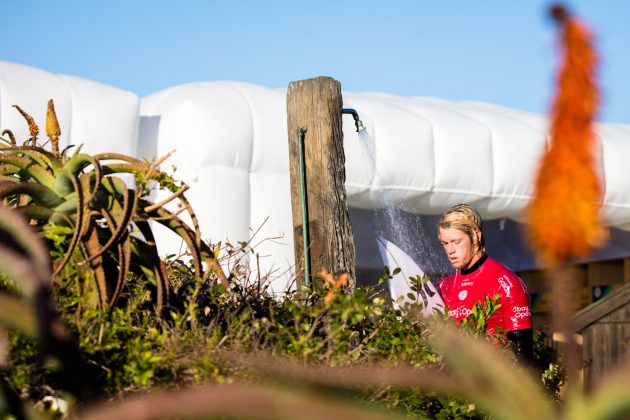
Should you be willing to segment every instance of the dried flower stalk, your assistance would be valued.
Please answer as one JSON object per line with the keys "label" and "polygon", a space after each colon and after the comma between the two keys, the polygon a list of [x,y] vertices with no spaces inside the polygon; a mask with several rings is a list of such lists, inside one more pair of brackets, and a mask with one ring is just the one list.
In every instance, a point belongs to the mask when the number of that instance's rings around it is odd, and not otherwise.
{"label": "dried flower stalk", "polygon": [[39,134],[39,128],[32,117],[27,113],[23,109],[17,105],[12,106],[17,109],[20,113],[26,120],[29,128],[30,137],[33,146],[37,146],[37,138]]}

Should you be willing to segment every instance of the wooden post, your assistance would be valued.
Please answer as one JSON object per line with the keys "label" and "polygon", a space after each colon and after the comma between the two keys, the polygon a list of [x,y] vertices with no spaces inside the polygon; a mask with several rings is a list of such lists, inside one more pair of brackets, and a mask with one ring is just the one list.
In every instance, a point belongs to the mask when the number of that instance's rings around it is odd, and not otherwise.
{"label": "wooden post", "polygon": [[325,269],[331,273],[339,274],[346,272],[350,274],[348,285],[352,289],[355,284],[355,250],[346,201],[345,180],[345,158],[343,146],[342,117],[342,100],[340,83],[329,76],[290,82],[287,92],[287,114],[291,188],[291,201],[293,218],[296,270],[298,291],[305,282],[304,274],[305,264],[300,173],[298,129],[305,129],[303,138],[306,187],[306,194],[311,282]]}

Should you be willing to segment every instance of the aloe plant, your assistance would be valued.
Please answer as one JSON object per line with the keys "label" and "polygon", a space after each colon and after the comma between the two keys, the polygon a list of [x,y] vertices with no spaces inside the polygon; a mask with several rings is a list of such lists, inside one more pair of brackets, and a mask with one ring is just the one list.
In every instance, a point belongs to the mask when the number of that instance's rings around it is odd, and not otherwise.
{"label": "aloe plant", "polygon": [[[45,227],[56,226],[67,227],[71,233],[65,242],[64,252],[54,260],[53,277],[59,275],[69,263],[81,271],[88,266],[94,278],[100,306],[105,308],[115,304],[123,290],[130,273],[147,276],[156,285],[156,305],[158,314],[168,301],[169,289],[165,266],[158,253],[150,222],[159,223],[180,236],[187,245],[199,283],[213,277],[228,287],[228,280],[216,259],[214,249],[201,240],[199,228],[195,214],[184,195],[188,187],[174,181],[156,167],[167,157],[155,162],[146,162],[127,155],[112,153],[92,155],[81,152],[81,146],[70,154],[71,146],[60,151],[58,141],[61,133],[52,100],[48,104],[46,130],[52,146],[51,152],[38,143],[39,129],[31,116],[18,106],[14,106],[24,117],[29,125],[30,137],[20,147],[9,129],[3,132],[9,139],[0,138],[0,197],[5,205],[13,208],[27,218],[32,226],[45,236]],[[153,186],[169,190],[173,195],[159,203],[149,202],[149,194]],[[119,174],[132,175],[137,189],[129,188]],[[174,213],[164,207],[169,201],[179,200],[180,210]],[[180,218],[180,212],[186,212],[192,222],[192,228]]]}

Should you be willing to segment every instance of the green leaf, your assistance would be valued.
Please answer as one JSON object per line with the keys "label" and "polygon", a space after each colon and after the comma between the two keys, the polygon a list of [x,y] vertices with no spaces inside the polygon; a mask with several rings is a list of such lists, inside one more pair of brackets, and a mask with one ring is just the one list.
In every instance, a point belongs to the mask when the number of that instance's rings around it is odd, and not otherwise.
{"label": "green leaf", "polygon": [[77,176],[90,165],[96,166],[98,164],[95,158],[86,154],[76,153],[65,163],[64,167],[68,172],[76,176]]}
{"label": "green leaf", "polygon": [[0,181],[0,199],[18,194],[24,194],[30,196],[35,203],[51,208],[63,203],[63,199],[51,189],[44,185],[33,182],[22,182]]}
{"label": "green leaf", "polygon": [[108,212],[103,209],[101,211],[106,218],[110,227],[112,234],[108,241],[95,253],[83,262],[88,262],[101,255],[114,245],[119,243],[121,239],[128,231],[131,220],[135,213],[137,201],[135,191],[127,188],[125,182],[117,178],[109,178],[103,185],[111,185],[112,191],[121,191],[123,199],[122,207],[117,200],[111,200],[111,212]]}
{"label": "green leaf", "polygon": [[[55,177],[39,165],[33,165],[32,160],[16,156],[11,156],[4,154],[0,154],[0,164],[9,164],[17,167],[21,169],[23,174],[28,175],[32,179],[44,186],[51,188],[54,186],[55,181]],[[27,179],[23,181],[29,180]]]}
{"label": "green leaf", "polygon": [[28,219],[34,219],[40,221],[47,221],[53,215],[54,211],[48,207],[35,204],[31,203],[27,205],[14,208],[14,210]]}
{"label": "green leaf", "polygon": [[76,213],[77,209],[78,202],[78,198],[76,192],[73,192],[65,197],[65,200],[60,204],[53,209],[57,212],[67,214],[67,215]]}

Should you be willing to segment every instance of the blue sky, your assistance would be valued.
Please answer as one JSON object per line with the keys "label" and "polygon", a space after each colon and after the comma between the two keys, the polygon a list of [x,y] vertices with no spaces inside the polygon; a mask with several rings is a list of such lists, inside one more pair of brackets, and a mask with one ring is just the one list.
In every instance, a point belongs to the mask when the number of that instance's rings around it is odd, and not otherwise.
{"label": "blue sky", "polygon": [[[235,80],[255,83],[274,88],[285,87],[292,81],[323,75],[339,80],[344,90],[358,92],[377,91],[406,96],[428,96],[451,100],[478,100],[544,114],[549,110],[557,64],[556,31],[546,14],[551,2],[539,0],[380,0],[320,0],[316,1],[262,0],[88,0],[19,0],[4,0],[0,9],[3,19],[0,40],[0,59],[34,66],[48,71],[79,76],[132,91],[142,96],[183,83],[202,81]],[[630,124],[630,0],[575,0],[564,3],[594,30],[601,59],[600,80],[604,97],[599,120]]]}

